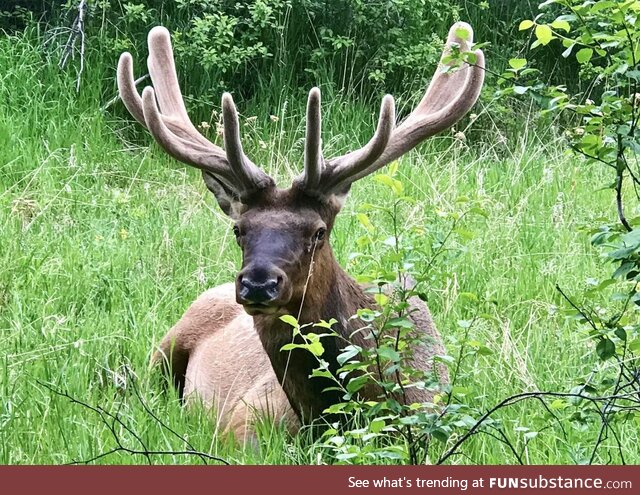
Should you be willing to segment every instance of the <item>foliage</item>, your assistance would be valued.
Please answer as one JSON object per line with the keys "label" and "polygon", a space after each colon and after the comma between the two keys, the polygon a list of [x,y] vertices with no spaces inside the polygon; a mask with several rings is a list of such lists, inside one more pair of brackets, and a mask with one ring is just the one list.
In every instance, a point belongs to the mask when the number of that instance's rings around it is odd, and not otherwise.
{"label": "foliage", "polygon": [[[359,331],[368,332],[369,347],[364,348],[354,344],[345,345],[337,358],[339,366],[335,374],[330,371],[330,364],[323,359],[323,338],[339,338],[331,329],[335,321],[312,323],[301,325],[290,315],[281,317],[304,342],[284,345],[283,352],[296,348],[306,349],[318,359],[318,367],[310,377],[329,378],[342,394],[342,401],[331,406],[325,412],[331,418],[341,418],[327,427],[322,436],[320,446],[328,462],[344,464],[422,464],[434,455],[433,440],[440,443],[441,449],[453,438],[473,426],[480,412],[475,406],[455,400],[456,392],[448,380],[447,366],[457,361],[447,354],[435,355],[429,370],[416,368],[413,361],[413,352],[417,347],[433,345],[432,337],[417,332],[411,314],[417,301],[428,299],[428,283],[438,262],[455,256],[474,235],[460,225],[467,216],[487,216],[479,201],[459,197],[456,210],[439,213],[440,221],[427,226],[401,224],[402,212],[416,203],[413,198],[405,194],[403,183],[397,179],[398,163],[394,161],[385,173],[377,174],[374,179],[389,191],[390,207],[366,203],[360,206],[357,217],[366,234],[356,239],[356,246],[364,252],[350,254],[351,259],[367,264],[367,268],[358,278],[369,290],[377,305],[375,309],[363,309],[351,317],[362,320],[364,327]],[[434,231],[448,224],[443,236],[431,246],[420,245],[417,241],[429,229]],[[468,338],[471,322],[462,322],[466,330],[465,344],[472,348],[471,354],[492,354],[491,349]],[[389,218],[391,223],[390,237],[383,229],[376,228],[370,217],[373,212]],[[411,402],[411,388],[433,396],[430,402]],[[375,399],[365,400],[360,394],[364,389],[377,391]],[[457,366],[453,378],[454,385],[461,369]],[[473,294],[466,294],[468,298],[478,300]],[[372,249],[376,254],[364,254]],[[459,353],[467,353],[463,346]]]}
{"label": "foliage", "polygon": [[[286,85],[291,88],[308,88],[321,82],[346,91],[368,92],[381,86],[398,93],[406,92],[414,83],[424,84],[426,76],[437,61],[443,44],[442,38],[451,22],[457,19],[458,6],[446,0],[387,0],[383,2],[371,2],[360,0],[291,0],[232,2],[217,0],[180,0],[159,4],[146,0],[101,0],[93,3],[88,26],[89,36],[96,40],[90,45],[95,50],[107,51],[114,60],[124,49],[145,53],[144,43],[148,30],[154,25],[163,24],[173,33],[181,74],[191,83],[202,84],[200,95],[206,87],[210,95],[219,94],[220,90],[232,88],[249,97],[255,95],[265,84]],[[67,0],[66,8],[73,12],[78,2]]]}
{"label": "foliage", "polygon": [[[610,171],[612,184],[605,187],[614,190],[618,222],[604,225],[588,225],[584,229],[592,234],[591,241],[616,268],[611,275],[601,280],[593,278],[581,304],[576,304],[559,288],[561,293],[571,305],[570,314],[585,325],[585,336],[592,342],[595,357],[603,363],[576,385],[574,391],[586,391],[594,395],[615,397],[600,406],[581,402],[582,408],[573,411],[570,419],[580,422],[590,422],[594,416],[602,419],[601,438],[610,432],[615,436],[619,423],[640,418],[640,409],[633,399],[640,387],[636,376],[640,365],[640,217],[636,216],[638,211],[640,132],[637,125],[640,118],[640,74],[638,63],[640,59],[640,2],[627,0],[603,1],[548,0],[540,5],[542,12],[532,20],[523,20],[519,25],[520,31],[533,30],[532,49],[560,42],[563,48],[562,57],[579,65],[581,78],[589,89],[584,93],[570,94],[566,85],[553,85],[539,81],[539,71],[528,66],[527,60],[516,58],[509,60],[510,68],[502,76],[502,83],[507,85],[504,93],[532,93],[548,112],[563,111],[572,115],[565,133],[569,148],[588,164],[605,165]],[[624,197],[631,197],[634,204],[631,209],[625,204]],[[633,218],[627,218],[627,210],[633,211]],[[595,448],[590,458],[591,463],[596,455]],[[563,408],[568,404],[560,403],[558,407]]]}
{"label": "foliage", "polygon": [[[91,458],[120,445],[128,449],[167,452],[150,458],[157,463],[200,462],[197,451],[235,463],[399,462],[376,454],[375,448],[410,460],[410,444],[397,442],[399,417],[388,419],[373,441],[365,442],[376,407],[364,404],[360,417],[316,444],[301,435],[292,439],[272,425],[264,425],[256,445],[236,446],[221,438],[206,410],[184,410],[175,394],[162,390],[147,374],[149,351],[195,297],[207,288],[231,280],[239,262],[227,224],[203,186],[199,174],[175,164],[153,146],[134,146],[123,131],[135,127],[131,120],[115,119],[98,105],[114,96],[113,69],[119,41],[145,55],[140,37],[133,46],[126,30],[110,35],[112,16],[94,10],[88,46],[91,56],[79,95],[71,78],[42,54],[42,39],[34,28],[21,35],[0,36],[0,222],[3,227],[0,256],[0,460],[4,463],[61,463]],[[597,340],[575,329],[575,321],[563,318],[554,280],[569,294],[577,294],[585,284],[596,289],[581,309],[584,315],[609,321],[615,304],[622,310],[626,300],[607,302],[617,285],[598,286],[609,277],[575,225],[602,223],[612,205],[607,191],[594,190],[594,184],[611,182],[610,167],[589,168],[562,153],[553,128],[533,127],[518,106],[519,125],[501,142],[491,137],[502,114],[493,115],[496,101],[481,112],[490,115],[454,139],[443,134],[401,160],[397,169],[357,183],[337,223],[332,245],[343,266],[371,281],[397,273],[396,244],[414,261],[414,278],[418,279],[454,362],[449,364],[454,379],[439,401],[450,412],[436,421],[448,436],[431,433],[429,461],[486,463],[525,462],[538,464],[590,462],[600,435],[604,448],[595,453],[595,462],[639,462],[638,424],[627,420],[619,400],[596,401],[596,394],[614,391],[603,387],[624,346],[618,336],[599,326]],[[296,98],[295,87],[264,85],[258,97],[241,103],[243,134],[249,155],[284,183],[300,170],[305,98]],[[325,126],[332,133],[326,149],[343,151],[370,138],[377,106],[336,93],[323,104]],[[54,393],[47,386],[98,407],[104,419]],[[595,355],[599,341],[613,341],[616,354],[603,361]],[[122,450],[99,462],[128,463],[145,461]],[[209,75],[181,73],[191,94],[202,95],[195,80]],[[131,28],[146,34],[142,13],[131,12]],[[110,53],[101,55],[100,28],[114,42]],[[634,325],[634,303],[630,302],[620,325]],[[542,404],[538,390],[566,390]],[[613,225],[604,229],[621,242],[625,232]],[[179,434],[175,436],[150,416],[149,410]],[[530,65],[519,69],[518,85],[536,89],[520,76]],[[487,215],[479,212],[454,221],[476,205]],[[170,454],[188,448],[193,445],[192,456]],[[535,95],[543,104],[551,99],[540,91]],[[395,238],[394,225],[402,238],[398,243],[383,241]],[[602,418],[616,428],[602,431]],[[481,425],[473,431],[467,415]],[[340,461],[335,458],[342,453],[356,456]],[[339,449],[332,437],[345,437]],[[174,7],[165,2],[158,14]],[[136,379],[138,398],[129,380]],[[635,193],[627,184],[624,197]],[[398,203],[396,222],[390,214]],[[603,357],[611,349],[602,343]],[[577,310],[572,317],[586,321]]]}

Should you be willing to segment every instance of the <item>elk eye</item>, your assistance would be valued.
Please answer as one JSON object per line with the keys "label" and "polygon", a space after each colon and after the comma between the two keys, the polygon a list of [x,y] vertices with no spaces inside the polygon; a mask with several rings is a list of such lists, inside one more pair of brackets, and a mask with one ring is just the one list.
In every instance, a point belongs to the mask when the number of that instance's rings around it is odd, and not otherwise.
{"label": "elk eye", "polygon": [[240,235],[240,230],[238,226],[234,226],[233,228],[233,232],[236,238],[238,238]]}
{"label": "elk eye", "polygon": [[320,240],[324,239],[326,233],[326,229],[325,228],[321,228],[317,230],[314,237],[316,240]]}

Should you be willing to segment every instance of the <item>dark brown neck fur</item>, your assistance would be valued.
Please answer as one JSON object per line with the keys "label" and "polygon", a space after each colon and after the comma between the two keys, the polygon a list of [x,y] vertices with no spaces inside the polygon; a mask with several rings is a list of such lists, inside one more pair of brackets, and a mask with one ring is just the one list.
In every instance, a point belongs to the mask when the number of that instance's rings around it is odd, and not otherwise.
{"label": "dark brown neck fur", "polygon": [[[357,319],[350,319],[359,309],[372,307],[374,302],[351,277],[347,275],[337,263],[328,244],[321,252],[316,253],[314,271],[310,279],[301,312],[300,307],[302,300],[293,301],[286,310],[293,316],[300,314],[298,321],[300,325],[333,319],[338,322],[332,327],[341,338],[326,337],[321,341],[325,349],[322,359],[329,362],[331,371],[337,370],[337,357],[340,352],[350,342],[360,345],[364,345],[363,338],[359,333],[350,337],[356,329],[362,327],[363,323]],[[308,422],[316,418],[330,405],[341,401],[342,394],[337,391],[324,391],[328,387],[336,386],[335,382],[325,378],[309,378],[312,371],[318,367],[318,359],[305,349],[295,349],[290,352],[281,350],[283,345],[293,342],[293,331],[291,326],[281,321],[278,315],[260,315],[254,317],[255,327],[280,382],[292,406],[303,422]],[[321,329],[308,329],[313,332],[322,333]]]}

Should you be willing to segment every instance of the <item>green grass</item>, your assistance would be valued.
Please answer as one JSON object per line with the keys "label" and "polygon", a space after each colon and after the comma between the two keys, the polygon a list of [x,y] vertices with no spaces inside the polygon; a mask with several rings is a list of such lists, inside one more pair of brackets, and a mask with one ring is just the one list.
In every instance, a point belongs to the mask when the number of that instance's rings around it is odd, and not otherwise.
{"label": "green grass", "polygon": [[[177,164],[133,131],[132,122],[98,110],[113,88],[112,81],[104,85],[88,66],[80,96],[75,94],[72,75],[59,73],[28,39],[4,37],[0,47],[0,463],[63,463],[92,457],[117,447],[108,427],[97,414],[52,392],[47,385],[119,416],[122,422],[114,426],[128,447],[139,449],[136,433],[149,450],[185,450],[184,443],[156,421],[142,405],[133,388],[134,382],[148,408],[198,449],[233,463],[326,463],[326,453],[303,436],[291,440],[266,424],[259,445],[243,448],[219,436],[205,411],[183,409],[172,391],[166,392],[147,365],[154,345],[196,297],[207,288],[232,279],[241,260],[227,221],[205,189],[197,172]],[[439,137],[402,160],[399,171],[406,192],[418,202],[404,212],[403,223],[425,226],[425,235],[414,241],[428,250],[449,223],[438,213],[464,209],[461,196],[483,205],[488,217],[469,215],[460,223],[465,235],[458,235],[430,273],[429,304],[451,355],[457,358],[465,331],[457,321],[471,319],[475,311],[463,293],[475,292],[494,319],[482,319],[472,326],[467,337],[482,343],[494,352],[463,359],[460,383],[465,401],[484,411],[512,393],[536,390],[567,391],[596,364],[593,350],[577,326],[560,313],[565,304],[555,289],[556,282],[569,294],[579,293],[590,279],[608,271],[578,227],[614,213],[610,192],[597,190],[606,180],[603,171],[561,154],[561,143],[529,131],[502,144],[460,143]],[[243,127],[245,150],[283,185],[301,169],[304,95],[275,92],[261,101],[242,105],[243,119],[258,114],[260,119]],[[582,427],[567,421],[565,439],[557,426],[542,430],[550,422],[539,404],[529,403],[502,411],[500,417],[514,443],[523,446],[522,426],[541,432],[524,450],[530,463],[570,463],[582,460],[597,436],[597,424]],[[366,141],[375,121],[375,107],[353,107],[337,95],[324,95],[326,156]],[[347,260],[366,231],[355,218],[360,204],[391,202],[391,193],[370,177],[356,184],[334,232],[333,244],[340,260],[355,276],[367,267]],[[487,436],[477,436],[453,462],[503,463],[515,461],[506,447]],[[637,429],[623,425],[621,435],[628,462],[640,462]],[[146,463],[145,457],[119,453],[100,460],[109,463]],[[160,455],[152,461],[164,463],[199,462],[194,456]],[[383,232],[391,229],[385,214],[372,215],[372,220]],[[617,455],[609,438],[602,453]],[[486,135],[496,135],[496,128],[486,128]],[[267,118],[276,108],[278,121]]]}

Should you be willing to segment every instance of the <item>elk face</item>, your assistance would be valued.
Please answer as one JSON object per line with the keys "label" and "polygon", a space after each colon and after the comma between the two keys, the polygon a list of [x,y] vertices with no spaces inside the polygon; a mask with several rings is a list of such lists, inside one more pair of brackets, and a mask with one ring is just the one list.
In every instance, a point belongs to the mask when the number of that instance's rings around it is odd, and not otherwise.
{"label": "elk face", "polygon": [[325,250],[331,249],[328,245],[329,230],[336,213],[309,198],[305,207],[290,199],[291,191],[277,191],[272,205],[251,208],[238,217],[233,228],[237,243],[242,251],[243,260],[241,269],[236,278],[236,299],[250,315],[262,314],[291,313],[299,306],[311,268],[312,260],[322,257]]}

